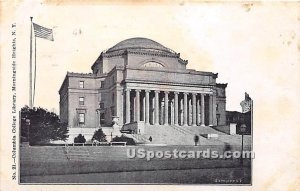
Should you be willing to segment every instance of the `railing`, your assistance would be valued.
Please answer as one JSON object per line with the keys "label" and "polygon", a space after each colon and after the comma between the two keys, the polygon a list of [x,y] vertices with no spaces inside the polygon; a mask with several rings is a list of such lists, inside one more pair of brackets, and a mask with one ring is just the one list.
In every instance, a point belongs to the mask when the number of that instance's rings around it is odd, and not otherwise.
{"label": "railing", "polygon": [[108,145],[109,146],[117,145],[121,145],[126,146],[127,142],[93,142],[92,145],[93,147],[95,143],[95,146],[107,145],[106,146]]}
{"label": "railing", "polygon": [[110,146],[115,145],[120,145],[120,144],[124,146],[126,146],[127,142],[110,142]]}
{"label": "railing", "polygon": [[95,142],[91,143],[78,143],[66,144],[68,143],[64,144],[64,146],[67,150],[69,146],[84,146],[82,147],[87,146],[105,146],[103,145],[108,146],[118,145],[122,145],[126,146],[127,144],[127,142]]}
{"label": "railing", "polygon": [[108,142],[93,142],[91,146],[97,146],[106,145],[110,145],[110,143]]}

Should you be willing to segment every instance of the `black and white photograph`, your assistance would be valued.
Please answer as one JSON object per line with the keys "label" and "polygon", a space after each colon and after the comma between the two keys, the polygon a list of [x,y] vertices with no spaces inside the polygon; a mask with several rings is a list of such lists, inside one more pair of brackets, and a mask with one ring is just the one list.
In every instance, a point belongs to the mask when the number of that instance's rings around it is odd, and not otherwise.
{"label": "black and white photograph", "polygon": [[72,189],[87,190],[108,189],[114,189],[149,190],[202,190],[299,190],[299,133],[298,122],[300,97],[299,32],[299,2],[264,2],[145,1],[1,1],[0,5],[5,14],[1,14],[1,170],[1,190],[67,190]]}

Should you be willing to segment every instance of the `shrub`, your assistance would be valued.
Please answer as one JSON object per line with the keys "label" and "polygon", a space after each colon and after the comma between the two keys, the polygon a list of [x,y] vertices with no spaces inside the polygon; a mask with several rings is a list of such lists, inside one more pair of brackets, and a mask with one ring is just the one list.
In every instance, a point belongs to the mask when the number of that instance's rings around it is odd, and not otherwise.
{"label": "shrub", "polygon": [[135,142],[132,138],[126,137],[122,135],[123,136],[119,137],[117,136],[112,139],[113,142],[126,142],[127,145],[135,145]]}
{"label": "shrub", "polygon": [[85,143],[86,141],[85,137],[81,134],[78,135],[78,136],[74,138],[74,143]]}
{"label": "shrub", "polygon": [[102,129],[98,129],[97,132],[96,130],[92,138],[92,142],[94,140],[100,141],[98,142],[107,142],[106,137],[107,136],[103,133]]}

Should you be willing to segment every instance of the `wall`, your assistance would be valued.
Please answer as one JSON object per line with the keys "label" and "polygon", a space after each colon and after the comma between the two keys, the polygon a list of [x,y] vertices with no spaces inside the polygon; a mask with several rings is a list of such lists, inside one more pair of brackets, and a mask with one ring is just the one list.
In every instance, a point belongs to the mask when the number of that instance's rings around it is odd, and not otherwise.
{"label": "wall", "polygon": [[[71,127],[91,128],[95,128],[97,124],[95,123],[97,122],[96,117],[97,117],[96,113],[96,109],[99,108],[98,96],[98,92],[96,89],[95,79],[90,77],[85,77],[84,75],[80,76],[81,75],[77,76],[70,76],[69,79],[69,88],[68,92],[69,96],[68,95],[69,101],[69,119],[68,119],[70,128]],[[79,122],[78,113],[82,113],[80,112],[85,113],[85,124],[83,125],[79,125]],[[79,105],[79,97],[84,97],[84,105]],[[79,81],[84,81],[84,88],[79,88]]]}
{"label": "wall", "polygon": [[220,115],[219,124],[218,124],[219,126],[226,125],[226,102],[223,100],[221,100],[217,98],[218,110],[219,111],[215,111],[217,112],[215,113]]}
{"label": "wall", "polygon": [[68,77],[66,76],[64,81],[62,85],[60,91],[59,89],[60,99],[59,103],[60,105],[60,118],[61,122],[68,123],[68,109],[69,105],[68,104],[69,100],[68,95],[69,97],[68,92]]}
{"label": "wall", "polygon": [[220,116],[219,122],[219,126],[226,125],[226,90],[225,90],[227,85],[221,85],[217,84],[216,89],[217,95],[216,100],[217,98],[216,102],[218,105],[218,109],[217,114],[221,115]]}
{"label": "wall", "polygon": [[208,73],[194,72],[187,70],[185,72],[177,73],[179,72],[164,71],[160,69],[156,69],[140,68],[142,69],[127,68],[126,71],[126,79],[131,80],[155,81],[174,83],[193,84],[200,86],[198,85],[207,85],[213,83],[215,83],[215,79],[213,78],[212,73]]}
{"label": "wall", "polygon": [[123,55],[119,55],[121,56],[105,57],[103,59],[103,73],[108,73],[116,66],[125,66],[125,57],[127,56]]}
{"label": "wall", "polygon": [[[118,124],[123,125],[123,85],[122,87],[121,83],[123,80],[123,70],[114,68],[113,70],[108,73],[106,78],[104,80],[104,87],[103,89],[99,91],[99,95],[101,95],[99,101],[104,103],[105,121],[105,125],[107,126],[111,126],[112,124],[112,116],[118,116],[120,119]],[[114,113],[111,113],[113,109]]]}

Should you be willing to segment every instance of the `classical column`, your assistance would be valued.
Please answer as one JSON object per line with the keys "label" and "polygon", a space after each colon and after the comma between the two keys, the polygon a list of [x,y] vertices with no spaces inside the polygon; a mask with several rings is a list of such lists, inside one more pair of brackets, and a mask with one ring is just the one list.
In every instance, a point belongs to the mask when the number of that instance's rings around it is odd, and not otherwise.
{"label": "classical column", "polygon": [[159,91],[155,91],[155,123],[153,124],[158,125],[159,125]]}
{"label": "classical column", "polygon": [[212,100],[213,106],[213,125],[216,126],[217,126],[216,111],[216,94],[213,94],[213,102]]}
{"label": "classical column", "polygon": [[164,92],[165,94],[165,101],[164,99],[165,103],[165,106],[164,111],[165,109],[164,113],[165,112],[164,120],[164,124],[167,125],[168,125],[168,103],[169,99],[168,98],[168,93],[170,93],[166,91]]}
{"label": "classical column", "polygon": [[196,126],[196,93],[193,93],[192,96],[192,126]]}
{"label": "classical column", "polygon": [[188,93],[184,92],[183,95],[184,93],[184,109],[183,113],[184,111],[183,125],[187,125],[187,121],[188,113],[187,109],[188,105],[187,107],[188,102],[187,97]]}
{"label": "classical column", "polygon": [[192,125],[192,99],[189,98],[189,94],[188,96],[188,122],[187,123],[189,126]]}
{"label": "classical column", "polygon": [[180,112],[180,117],[179,115],[180,119],[180,124],[182,127],[183,123],[183,98],[181,98],[183,97],[179,98]]}
{"label": "classical column", "polygon": [[142,107],[141,105],[142,109],[142,117],[141,115],[140,120],[145,122],[145,95],[143,95],[142,98]]}
{"label": "classical column", "polygon": [[133,114],[132,113],[133,119],[132,121],[135,122],[136,120],[136,114],[137,116],[136,111],[136,93],[134,97],[133,95],[133,103],[132,110],[131,110]]}
{"label": "classical column", "polygon": [[142,91],[137,89],[136,92],[136,121],[139,122],[140,120],[140,92]]}
{"label": "classical column", "polygon": [[130,123],[130,89],[126,89],[126,123]]}
{"label": "classical column", "polygon": [[171,108],[170,115],[171,115],[170,118],[170,124],[173,125],[174,125],[174,99],[172,98],[170,102],[170,110]]}
{"label": "classical column", "polygon": [[174,92],[174,125],[178,125],[178,92]]}
{"label": "classical column", "polygon": [[145,111],[146,109],[145,114],[145,123],[148,124],[149,124],[149,94],[150,90],[145,90]]}
{"label": "classical column", "polygon": [[159,99],[159,124],[162,125],[164,124],[164,98],[160,98],[162,99]]}
{"label": "classical column", "polygon": [[150,124],[152,124],[152,126],[155,122],[155,114],[154,109],[155,111],[154,107],[155,109],[155,98],[153,95],[152,97],[150,92],[150,105],[151,110],[150,115],[151,116],[150,119]]}
{"label": "classical column", "polygon": [[209,126],[213,126],[213,96],[211,93],[209,96]]}
{"label": "classical column", "polygon": [[200,125],[200,100],[198,96],[197,103],[197,125]]}
{"label": "classical column", "polygon": [[204,102],[205,98],[204,100],[204,94],[201,94],[201,126],[205,126],[205,115],[204,112],[205,114],[204,104],[205,106]]}

